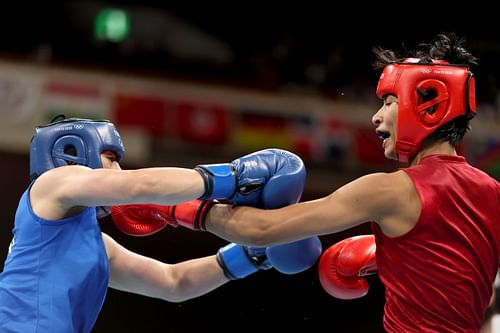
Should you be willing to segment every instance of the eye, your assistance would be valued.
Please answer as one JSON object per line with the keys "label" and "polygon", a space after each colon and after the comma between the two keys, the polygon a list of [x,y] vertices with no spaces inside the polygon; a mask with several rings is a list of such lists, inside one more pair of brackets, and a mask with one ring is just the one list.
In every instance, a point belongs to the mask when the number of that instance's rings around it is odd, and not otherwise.
{"label": "eye", "polygon": [[391,95],[390,95],[384,98],[384,104],[385,106],[389,106],[393,104],[393,103],[397,103],[398,102],[397,98]]}
{"label": "eye", "polygon": [[117,155],[115,153],[108,151],[107,151],[103,153],[105,158],[109,160],[110,162],[114,162],[117,161]]}
{"label": "eye", "polygon": [[65,146],[64,148],[64,152],[66,155],[77,156],[77,152],[75,147],[71,145],[72,146]]}

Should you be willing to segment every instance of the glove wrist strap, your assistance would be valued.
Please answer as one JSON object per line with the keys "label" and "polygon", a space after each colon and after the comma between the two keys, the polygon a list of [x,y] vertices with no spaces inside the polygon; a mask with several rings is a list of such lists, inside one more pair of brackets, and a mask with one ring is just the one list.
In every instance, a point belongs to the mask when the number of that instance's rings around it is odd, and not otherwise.
{"label": "glove wrist strap", "polygon": [[240,279],[258,271],[258,269],[249,257],[244,248],[244,247],[234,243],[230,243],[219,250],[216,257],[219,264],[223,270],[226,277],[231,280]]}
{"label": "glove wrist strap", "polygon": [[230,199],[234,194],[236,190],[236,180],[234,168],[231,164],[227,163],[221,164],[198,165],[194,169],[201,174],[205,183],[205,192],[202,197],[200,197],[201,200],[216,199]]}
{"label": "glove wrist strap", "polygon": [[177,205],[172,207],[169,213],[172,217],[176,224],[177,224],[195,231],[206,231],[206,217],[210,209],[216,202],[211,200],[205,201],[193,200],[188,202]]}

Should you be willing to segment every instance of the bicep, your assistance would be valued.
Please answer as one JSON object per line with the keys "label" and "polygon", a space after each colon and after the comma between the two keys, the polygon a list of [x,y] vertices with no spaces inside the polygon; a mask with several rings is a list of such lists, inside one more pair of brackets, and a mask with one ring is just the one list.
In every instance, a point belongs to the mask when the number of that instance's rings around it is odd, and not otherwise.
{"label": "bicep", "polygon": [[102,206],[111,205],[125,199],[131,191],[133,182],[131,181],[127,182],[127,176],[123,173],[109,172],[110,170],[99,169],[95,170],[80,166],[68,166],[54,169],[41,175],[33,185],[30,194],[32,199],[32,204],[36,205],[38,201],[42,202],[44,206],[50,206],[59,207],[65,211],[71,207],[80,206]]}
{"label": "bicep", "polygon": [[64,200],[71,206],[109,206],[122,203],[128,203],[137,191],[139,179],[134,179],[133,174],[126,171],[122,171],[102,169],[83,169],[83,168],[68,175],[69,178],[63,183],[64,191]]}
{"label": "bicep", "polygon": [[369,221],[377,221],[390,212],[394,203],[393,198],[395,194],[393,187],[388,185],[385,174],[372,174],[358,179],[343,186],[329,195],[320,199],[304,202],[277,210],[275,220],[281,222],[275,224],[274,232],[276,236],[280,235],[284,239],[292,240],[298,237],[306,237],[314,235],[321,235],[339,232],[356,226]]}

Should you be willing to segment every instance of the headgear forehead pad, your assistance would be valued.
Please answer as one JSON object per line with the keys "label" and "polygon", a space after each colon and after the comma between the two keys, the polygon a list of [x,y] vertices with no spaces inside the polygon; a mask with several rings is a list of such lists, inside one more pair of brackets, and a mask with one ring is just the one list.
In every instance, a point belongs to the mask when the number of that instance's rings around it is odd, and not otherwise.
{"label": "headgear forehead pad", "polygon": [[472,117],[476,113],[475,92],[475,79],[467,66],[451,65],[441,60],[435,60],[431,63],[417,63],[421,59],[409,58],[402,62],[390,64],[385,67],[380,77],[376,92],[377,96],[382,99],[389,93],[398,97],[398,119],[396,143],[396,151],[399,161],[407,162],[419,149],[423,141],[439,127],[459,116],[464,115]]}
{"label": "headgear forehead pad", "polygon": [[46,171],[50,169],[71,164],[76,164],[86,166],[92,168],[103,168],[100,156],[102,152],[107,150],[115,152],[119,161],[123,158],[125,150],[120,136],[115,127],[111,122],[104,120],[100,121],[85,119],[73,118],[69,118],[46,125],[37,127],[31,142],[30,153],[30,174],[32,179],[37,177]]}

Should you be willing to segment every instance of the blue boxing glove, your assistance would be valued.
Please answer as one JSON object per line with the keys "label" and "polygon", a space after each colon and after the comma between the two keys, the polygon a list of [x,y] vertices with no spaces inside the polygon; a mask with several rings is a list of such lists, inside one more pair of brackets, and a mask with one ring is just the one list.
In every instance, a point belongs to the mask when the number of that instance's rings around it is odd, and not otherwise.
{"label": "blue boxing glove", "polygon": [[277,149],[266,149],[238,158],[230,163],[199,165],[194,168],[203,176],[205,183],[205,194],[199,199],[219,199],[228,200],[236,204],[264,208],[277,208],[298,202],[302,194],[304,187],[306,172],[303,161],[296,155],[285,150]]}
{"label": "blue boxing glove", "polygon": [[306,270],[314,265],[322,253],[322,244],[318,236],[315,236],[305,239],[289,243],[272,246],[266,249],[266,255],[269,262],[276,270],[284,274],[296,274]]}
{"label": "blue boxing glove", "polygon": [[256,272],[261,269],[266,270],[272,267],[266,256],[266,248],[258,247],[251,247],[243,246],[235,243],[231,243],[218,250],[216,257],[219,264],[222,268],[226,277],[231,280],[240,279]]}
{"label": "blue boxing glove", "polygon": [[249,247],[231,243],[220,249],[217,254],[217,261],[222,268],[226,277],[232,280],[243,278],[260,270],[266,270],[273,267],[278,271],[284,274],[296,274],[306,270],[314,265],[322,253],[322,245],[320,240],[317,236],[290,243],[278,245],[266,248],[258,247]]}

